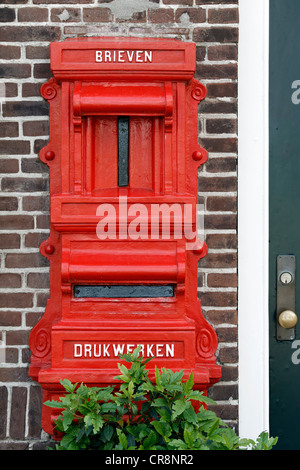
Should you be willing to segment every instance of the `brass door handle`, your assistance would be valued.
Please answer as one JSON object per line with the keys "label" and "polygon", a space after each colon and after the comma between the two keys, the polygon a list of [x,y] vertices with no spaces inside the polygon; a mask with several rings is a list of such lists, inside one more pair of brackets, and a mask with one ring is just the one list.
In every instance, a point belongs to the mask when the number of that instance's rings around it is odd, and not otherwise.
{"label": "brass door handle", "polygon": [[298,321],[297,315],[293,311],[289,310],[284,310],[279,316],[278,321],[281,327],[282,327],[285,329],[290,329],[295,327]]}

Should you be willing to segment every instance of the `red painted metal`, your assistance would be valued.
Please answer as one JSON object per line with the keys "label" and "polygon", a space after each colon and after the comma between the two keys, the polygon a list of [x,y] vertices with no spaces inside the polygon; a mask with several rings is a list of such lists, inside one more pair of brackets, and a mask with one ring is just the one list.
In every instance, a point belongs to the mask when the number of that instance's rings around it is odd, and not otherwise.
{"label": "red painted metal", "polygon": [[[207,254],[207,245],[197,238],[189,240],[189,235],[177,236],[184,223],[179,214],[171,218],[169,237],[164,236],[164,220],[159,217],[151,227],[149,214],[160,205],[175,206],[183,211],[186,206],[193,208],[189,229],[195,231],[197,215],[197,169],[207,160],[207,152],[198,145],[198,105],[207,93],[205,87],[193,78],[195,67],[195,45],[176,40],[108,38],[82,38],[51,44],[51,66],[54,77],[41,87],[41,94],[50,104],[50,142],[40,153],[40,158],[50,169],[51,217],[50,237],[40,247],[40,252],[50,260],[50,295],[44,316],[33,329],[30,338],[31,357],[30,376],[41,384],[45,399],[57,399],[61,392],[60,379],[67,378],[73,382],[83,382],[89,385],[105,385],[113,383],[117,373],[118,354],[141,344],[145,356],[156,356],[149,364],[149,374],[153,373],[154,364],[178,370],[184,369],[186,376],[193,372],[196,387],[204,391],[220,379],[221,372],[216,360],[217,336],[211,325],[204,319],[197,293],[197,279],[198,261]],[[74,297],[74,285],[98,285],[173,284],[175,291],[174,297],[158,298],[78,298]],[[130,116],[129,139],[129,187],[118,187],[118,116]],[[113,212],[107,222],[114,224],[116,237],[101,239],[98,229],[107,207]],[[42,425],[45,431],[53,435],[53,409],[43,407]],[[129,227],[137,222],[137,213],[141,235],[136,239],[129,234]]]}

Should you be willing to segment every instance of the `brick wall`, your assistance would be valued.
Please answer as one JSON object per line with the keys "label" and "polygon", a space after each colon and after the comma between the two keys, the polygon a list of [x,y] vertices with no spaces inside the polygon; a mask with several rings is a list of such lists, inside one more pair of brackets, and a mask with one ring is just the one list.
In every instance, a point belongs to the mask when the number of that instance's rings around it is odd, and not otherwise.
{"label": "brick wall", "polygon": [[223,367],[223,379],[211,389],[210,394],[218,403],[215,410],[221,417],[236,427],[238,422],[237,285],[237,240],[236,227],[237,183],[237,74],[238,0],[64,0],[3,0],[0,9],[0,99],[1,109],[0,132],[0,250],[0,363],[2,358],[0,373],[0,449],[39,449],[44,447],[48,437],[40,429],[41,395],[39,386],[28,378],[29,349],[28,338],[32,327],[42,315],[49,292],[49,262],[39,254],[39,245],[49,234],[49,184],[47,167],[40,162],[37,155],[48,139],[48,105],[39,95],[40,86],[50,77],[49,58],[49,45],[51,41],[80,36],[126,36],[179,38],[197,43],[197,77],[208,87],[208,96],[199,109],[199,141],[209,152],[209,160],[199,173],[199,202],[204,202],[206,208],[205,219],[206,240],[210,253],[200,262],[199,277],[199,294],[206,317],[214,326],[219,337],[218,360]]}

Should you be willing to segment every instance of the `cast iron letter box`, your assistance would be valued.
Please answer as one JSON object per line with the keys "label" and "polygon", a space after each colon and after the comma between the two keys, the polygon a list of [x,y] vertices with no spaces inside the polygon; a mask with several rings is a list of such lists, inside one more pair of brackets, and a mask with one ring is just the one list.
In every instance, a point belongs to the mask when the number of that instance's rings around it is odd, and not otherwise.
{"label": "cast iron letter box", "polygon": [[[195,67],[195,45],[176,40],[121,38],[82,38],[51,44],[51,66],[53,78],[42,86],[41,94],[50,104],[50,142],[40,153],[40,159],[50,167],[51,224],[50,236],[40,247],[41,253],[50,259],[50,295],[44,315],[32,331],[30,341],[32,355],[29,375],[41,384],[45,400],[58,398],[62,391],[60,380],[66,378],[74,382],[103,386],[113,383],[118,371],[119,354],[132,350],[139,344],[145,357],[156,357],[148,363],[150,377],[154,370],[154,364],[177,370],[184,369],[186,378],[193,371],[196,388],[205,391],[220,378],[220,368],[216,363],[217,338],[214,330],[203,317],[197,293],[198,260],[207,254],[207,246],[197,236],[197,169],[207,158],[207,152],[198,145],[198,104],[206,95],[206,88],[193,78]],[[53,435],[53,409],[43,407],[43,429]]]}

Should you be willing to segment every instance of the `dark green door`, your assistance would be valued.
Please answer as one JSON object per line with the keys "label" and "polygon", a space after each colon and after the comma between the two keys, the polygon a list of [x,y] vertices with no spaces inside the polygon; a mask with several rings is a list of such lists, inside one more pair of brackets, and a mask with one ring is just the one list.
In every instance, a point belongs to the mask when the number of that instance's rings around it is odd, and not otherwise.
{"label": "dark green door", "polygon": [[295,287],[295,313],[300,307],[300,0],[270,0],[270,102],[269,107],[270,129],[270,168],[269,172],[270,182],[270,248],[269,253],[270,283],[270,434],[279,436],[278,449],[291,450],[300,450],[300,309],[298,313],[299,321],[294,330],[295,334],[291,339],[283,340],[277,338],[277,320],[276,315],[278,282],[277,259],[279,255],[292,255],[295,259],[296,264]]}

